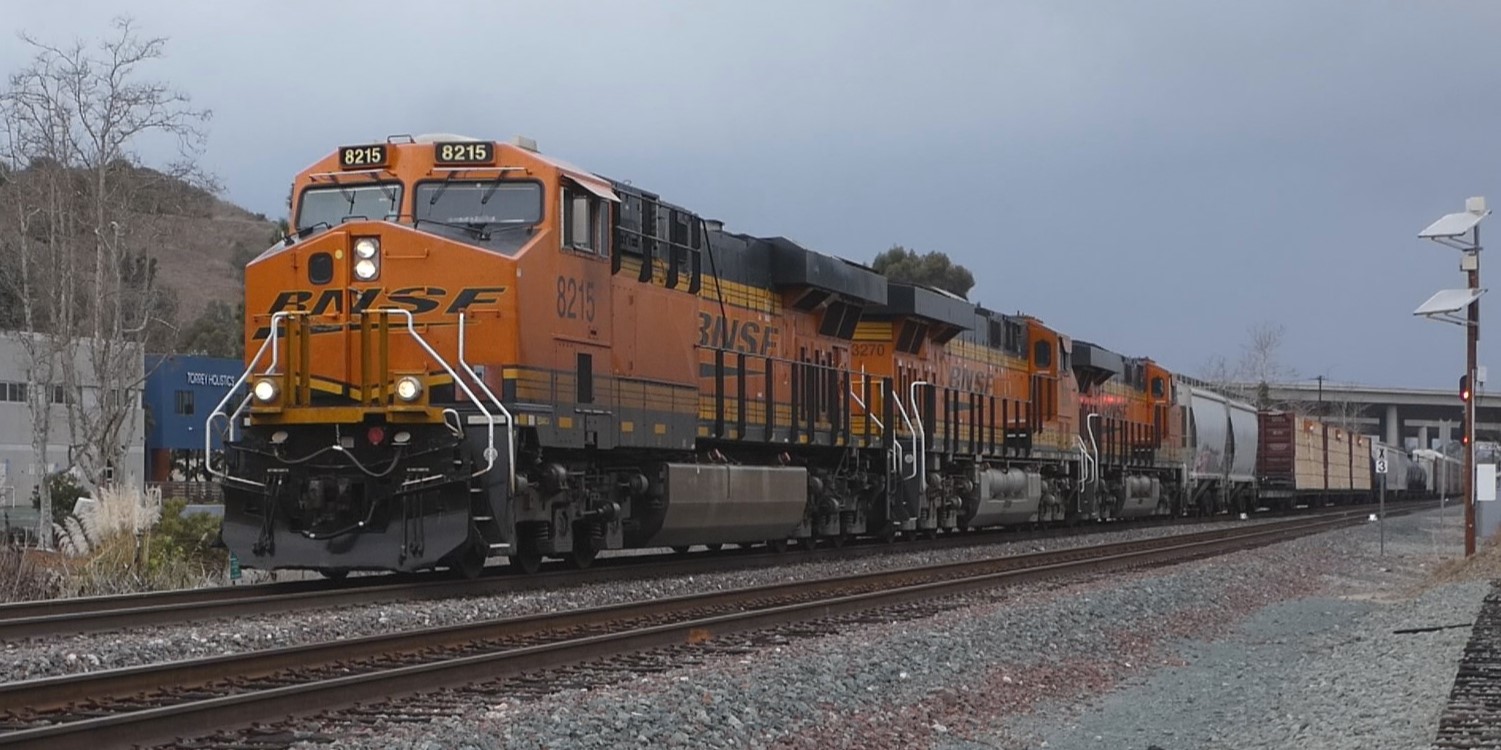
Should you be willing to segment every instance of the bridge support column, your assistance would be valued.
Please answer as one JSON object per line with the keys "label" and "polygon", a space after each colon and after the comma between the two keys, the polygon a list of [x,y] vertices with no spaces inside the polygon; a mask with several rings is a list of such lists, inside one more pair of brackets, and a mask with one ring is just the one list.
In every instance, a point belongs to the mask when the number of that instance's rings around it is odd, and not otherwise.
{"label": "bridge support column", "polygon": [[1400,425],[1398,408],[1395,404],[1387,405],[1384,425],[1385,429],[1385,441],[1387,444],[1400,447]]}
{"label": "bridge support column", "polygon": [[1429,440],[1429,429],[1426,425],[1419,428],[1419,434],[1418,438],[1419,442],[1419,448],[1426,449],[1431,449],[1432,447]]}

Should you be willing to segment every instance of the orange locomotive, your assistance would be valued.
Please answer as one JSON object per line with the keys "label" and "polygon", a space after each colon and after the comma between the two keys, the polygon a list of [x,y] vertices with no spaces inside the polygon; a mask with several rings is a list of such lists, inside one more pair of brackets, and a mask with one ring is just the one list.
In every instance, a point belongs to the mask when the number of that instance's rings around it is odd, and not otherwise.
{"label": "orange locomotive", "polygon": [[654,195],[539,154],[533,146],[434,135],[341,148],[298,175],[293,186],[293,233],[246,268],[247,371],[209,420],[210,428],[227,430],[223,540],[247,567],[316,569],[335,576],[356,569],[416,570],[443,566],[476,575],[489,557],[504,555],[527,571],[551,555],[587,565],[601,549],[826,540],[1026,522],[1175,512],[1182,469],[1171,376],[1155,365],[1070,341],[1034,319],[996,314],[935,290],[890,282],[868,268],[810,250],[790,240],[734,234]]}

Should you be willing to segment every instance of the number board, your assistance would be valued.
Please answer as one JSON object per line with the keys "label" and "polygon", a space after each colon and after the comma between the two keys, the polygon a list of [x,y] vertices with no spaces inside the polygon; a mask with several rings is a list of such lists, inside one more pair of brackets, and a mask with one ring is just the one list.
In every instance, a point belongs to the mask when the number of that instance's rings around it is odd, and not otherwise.
{"label": "number board", "polygon": [[434,159],[437,164],[488,164],[494,161],[494,146],[493,142],[475,141],[464,141],[462,142],[439,142],[434,144]]}
{"label": "number board", "polygon": [[387,166],[388,150],[385,144],[373,144],[360,146],[340,147],[338,153],[339,165],[341,169],[359,169]]}

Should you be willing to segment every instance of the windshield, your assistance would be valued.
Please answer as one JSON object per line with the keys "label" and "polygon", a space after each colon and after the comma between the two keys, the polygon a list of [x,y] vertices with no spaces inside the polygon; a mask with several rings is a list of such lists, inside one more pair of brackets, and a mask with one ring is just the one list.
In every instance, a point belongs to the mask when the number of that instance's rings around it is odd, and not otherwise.
{"label": "windshield", "polygon": [[298,213],[297,229],[301,230],[324,223],[334,227],[351,218],[377,220],[394,219],[399,215],[402,192],[402,185],[395,183],[383,183],[352,186],[333,186],[313,188],[304,191]]}
{"label": "windshield", "polygon": [[540,184],[527,181],[470,181],[450,180],[441,182],[428,182],[417,185],[414,206],[416,225],[422,230],[447,235],[505,253],[516,252],[529,239],[530,228],[542,218],[542,190]]}

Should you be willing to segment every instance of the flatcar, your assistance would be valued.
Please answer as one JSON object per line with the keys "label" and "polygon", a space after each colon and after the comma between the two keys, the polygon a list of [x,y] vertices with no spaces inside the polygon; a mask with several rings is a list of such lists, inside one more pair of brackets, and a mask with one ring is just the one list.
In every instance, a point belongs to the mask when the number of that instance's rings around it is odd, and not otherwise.
{"label": "flatcar", "polygon": [[929,535],[997,525],[1091,521],[1226,510],[1245,503],[1246,443],[1231,443],[1246,421],[1239,409],[1200,393],[1183,394],[1174,374],[1156,362],[1069,337],[1033,316],[999,313],[938,290],[889,280],[871,269],[780,237],[737,233],[636,185],[606,178],[539,152],[533,144],[434,134],[338,147],[293,179],[291,232],[245,267],[245,372],[207,420],[225,439],[223,540],[246,567],[314,569],[335,577],[356,570],[448,569],[475,576],[493,556],[532,572],[548,557],[587,566],[601,550],[724,544],[838,545],[855,536]]}

